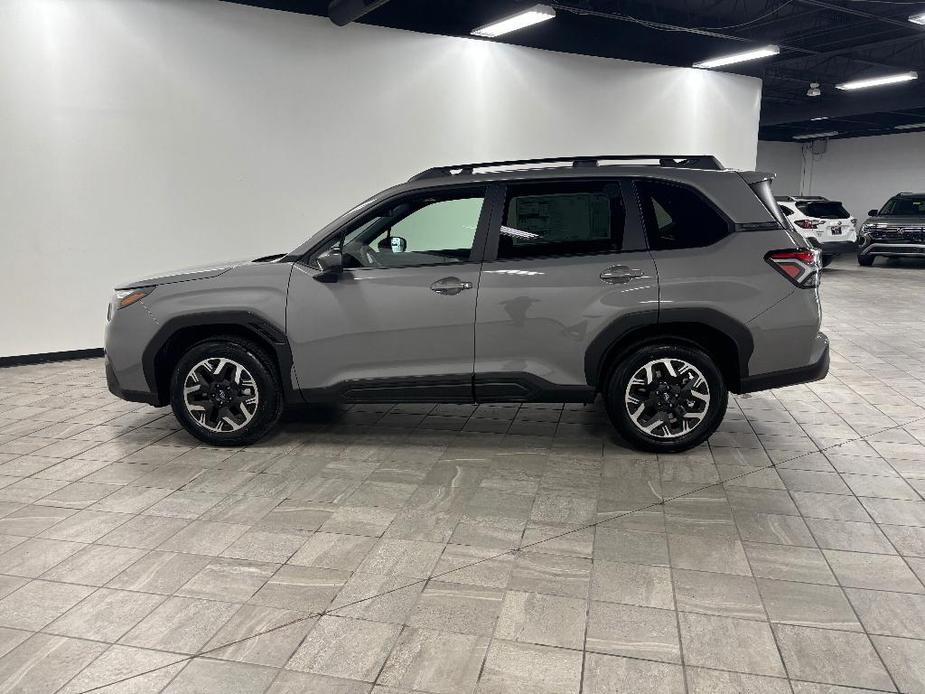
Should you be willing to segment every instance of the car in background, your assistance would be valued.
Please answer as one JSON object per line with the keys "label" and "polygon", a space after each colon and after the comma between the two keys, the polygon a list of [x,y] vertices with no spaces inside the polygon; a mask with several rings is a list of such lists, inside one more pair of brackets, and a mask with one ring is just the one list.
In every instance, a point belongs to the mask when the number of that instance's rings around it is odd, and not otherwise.
{"label": "car in background", "polygon": [[925,193],[904,192],[891,197],[880,210],[870,210],[868,219],[862,225],[857,254],[858,263],[863,266],[871,266],[876,257],[925,257]]}
{"label": "car in background", "polygon": [[820,251],[822,266],[827,267],[836,256],[845,253],[854,253],[857,248],[856,221],[839,201],[829,200],[821,196],[775,196],[776,201],[793,228],[797,232],[813,247]]}

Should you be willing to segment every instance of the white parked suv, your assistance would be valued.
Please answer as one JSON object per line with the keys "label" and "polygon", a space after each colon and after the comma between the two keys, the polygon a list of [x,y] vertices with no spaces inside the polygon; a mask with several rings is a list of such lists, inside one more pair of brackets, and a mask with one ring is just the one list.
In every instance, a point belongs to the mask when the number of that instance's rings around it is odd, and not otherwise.
{"label": "white parked suv", "polygon": [[779,206],[793,228],[797,232],[813,247],[820,251],[823,267],[828,266],[836,256],[845,253],[855,253],[857,249],[856,219],[850,215],[841,202],[829,200],[821,196],[775,196]]}

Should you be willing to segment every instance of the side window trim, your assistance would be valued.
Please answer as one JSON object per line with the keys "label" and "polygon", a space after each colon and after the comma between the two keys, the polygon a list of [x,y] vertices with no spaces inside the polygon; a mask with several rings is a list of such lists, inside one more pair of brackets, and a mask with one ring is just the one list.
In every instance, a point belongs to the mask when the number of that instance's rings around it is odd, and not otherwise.
{"label": "side window trim", "polygon": [[[495,205],[493,198],[497,198],[499,185],[494,183],[480,184],[466,184],[433,189],[435,194],[448,194],[447,200],[464,198],[466,192],[480,193],[483,200],[469,258],[461,262],[424,263],[411,265],[375,267],[360,267],[346,268],[345,272],[372,270],[398,270],[422,267],[458,266],[462,264],[477,264],[481,262]],[[345,236],[355,229],[366,219],[380,211],[400,204],[404,201],[420,195],[422,190],[414,190],[395,195],[382,201],[362,214],[354,217],[313,246],[300,258],[299,262],[308,265],[313,256],[331,244],[334,240],[339,239],[342,245]],[[458,193],[458,198],[453,197]]]}
{"label": "side window trim", "polygon": [[[623,237],[620,249],[577,253],[553,253],[520,257],[502,258],[503,262],[516,262],[547,258],[586,257],[643,251],[648,249],[641,208],[632,178],[616,177],[603,177],[544,179],[535,179],[540,183],[595,183],[600,184],[610,182],[619,184],[625,212]],[[503,221],[509,186],[508,184],[497,184],[497,189],[493,204],[493,213],[487,236],[482,262],[489,263],[498,261],[500,231]]]}

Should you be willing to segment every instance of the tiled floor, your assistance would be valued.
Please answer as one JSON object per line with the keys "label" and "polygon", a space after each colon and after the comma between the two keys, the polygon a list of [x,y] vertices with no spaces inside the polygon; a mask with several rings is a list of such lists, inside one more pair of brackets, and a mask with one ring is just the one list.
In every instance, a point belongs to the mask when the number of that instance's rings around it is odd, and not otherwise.
{"label": "tiled floor", "polygon": [[494,693],[645,692],[844,694],[863,690],[925,693],[925,265],[893,265],[862,269],[846,261],[831,268],[824,281],[825,326],[834,348],[831,374],[824,382],[735,399],[711,444],[685,455],[656,457],[626,450],[614,438],[599,408],[548,405],[363,407],[304,415],[267,441],[246,450],[209,450],[178,430],[170,412],[120,402],[106,393],[99,360],[0,370],[0,692],[338,693]]}

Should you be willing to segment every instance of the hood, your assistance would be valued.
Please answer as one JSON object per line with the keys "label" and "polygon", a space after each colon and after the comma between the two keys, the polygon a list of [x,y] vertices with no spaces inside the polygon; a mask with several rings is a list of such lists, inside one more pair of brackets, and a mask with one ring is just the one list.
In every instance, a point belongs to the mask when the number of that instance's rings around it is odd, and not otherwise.
{"label": "hood", "polygon": [[237,260],[209,264],[167,272],[142,279],[122,283],[115,286],[117,290],[165,284],[198,279],[206,279],[215,277],[237,266],[251,261],[245,260]]}
{"label": "hood", "polygon": [[925,225],[925,215],[879,215],[875,217],[868,217],[863,224],[872,224],[895,226],[902,226],[906,225],[915,226],[920,226]]}

